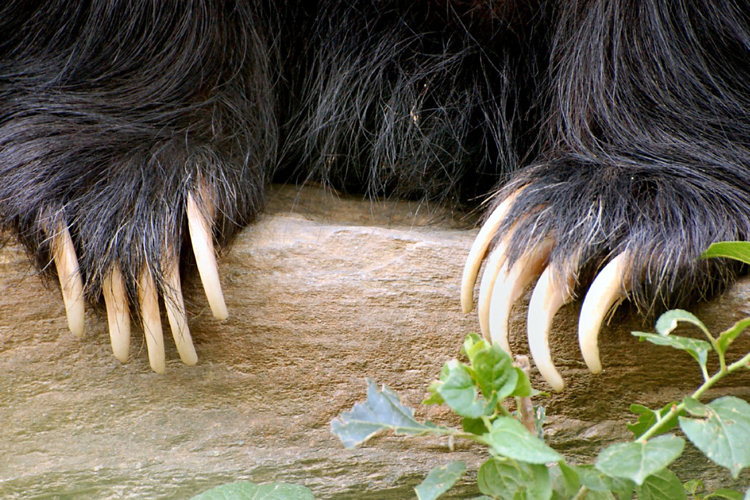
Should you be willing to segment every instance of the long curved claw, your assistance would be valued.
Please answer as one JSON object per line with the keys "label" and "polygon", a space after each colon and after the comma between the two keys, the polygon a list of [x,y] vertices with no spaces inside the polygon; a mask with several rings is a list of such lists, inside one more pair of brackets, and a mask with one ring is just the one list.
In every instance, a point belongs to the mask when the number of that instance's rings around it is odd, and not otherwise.
{"label": "long curved claw", "polygon": [[153,371],[160,374],[165,372],[165,353],[163,335],[159,310],[157,290],[151,273],[145,263],[139,277],[138,292],[142,323],[148,351],[150,365]]}
{"label": "long curved claw", "polygon": [[498,343],[506,352],[511,353],[508,340],[508,326],[511,310],[516,301],[520,298],[528,284],[541,272],[548,259],[553,243],[550,239],[545,241],[532,250],[521,255],[510,269],[505,268],[502,273],[495,281],[491,294],[491,298],[489,306],[489,327],[490,337],[493,342]]}
{"label": "long curved claw", "polygon": [[77,337],[83,337],[85,323],[83,287],[79,266],[71,236],[67,228],[61,224],[53,237],[52,244],[52,252],[61,288],[69,330]]}
{"label": "long curved claw", "polygon": [[507,198],[499,205],[495,209],[482,226],[472,245],[463,270],[461,290],[461,303],[463,312],[468,313],[473,309],[473,290],[481,263],[491,242],[495,236],[518,194],[522,190],[518,190]]}
{"label": "long curved claw", "polygon": [[175,343],[180,357],[183,362],[188,365],[193,365],[197,363],[197,356],[188,326],[181,288],[181,284],[177,260],[175,258],[167,264],[164,274],[165,278],[164,299],[168,319]]}
{"label": "long curved claw", "polygon": [[552,362],[548,340],[548,335],[554,316],[561,306],[571,300],[572,294],[567,283],[561,284],[555,281],[551,268],[547,267],[539,278],[531,297],[528,310],[528,336],[530,352],[542,376],[555,391],[562,391],[564,384],[562,378]]}
{"label": "long curved claw", "polygon": [[625,275],[630,260],[628,252],[622,252],[609,262],[599,273],[589,288],[584,300],[580,313],[579,322],[579,345],[585,362],[592,373],[600,373],[602,369],[598,346],[598,337],[602,322],[607,314],[615,303],[626,296],[629,291],[629,285]]}
{"label": "long curved claw", "polygon": [[109,275],[104,280],[102,291],[107,311],[109,329],[112,348],[115,357],[122,362],[126,362],[128,357],[130,342],[130,318],[126,291],[124,281],[119,267],[116,264]]}
{"label": "long curved claw", "polygon": [[[479,294],[477,302],[477,307],[480,329],[482,334],[485,339],[491,339],[489,324],[490,308],[494,285],[497,279],[503,271],[503,266],[506,257],[505,252],[505,246],[504,242],[494,248],[487,259],[481,280]],[[510,352],[504,345],[500,345],[508,352]]]}
{"label": "long curved claw", "polygon": [[187,213],[188,225],[192,246],[201,280],[212,312],[215,318],[222,320],[228,318],[228,313],[221,287],[210,227],[208,222],[199,209],[192,195],[189,193],[187,203]]}

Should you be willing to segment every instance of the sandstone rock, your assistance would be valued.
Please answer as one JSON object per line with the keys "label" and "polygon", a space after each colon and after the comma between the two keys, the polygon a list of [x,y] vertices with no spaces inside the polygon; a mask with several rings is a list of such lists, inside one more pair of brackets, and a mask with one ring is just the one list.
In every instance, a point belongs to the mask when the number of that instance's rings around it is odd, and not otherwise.
{"label": "sandstone rock", "polygon": [[[448,215],[420,204],[340,198],[321,190],[282,187],[273,190],[268,214],[244,231],[219,262],[230,316],[224,323],[212,319],[195,276],[186,277],[185,293],[190,311],[190,324],[200,360],[195,368],[182,365],[171,347],[165,376],[150,372],[142,336],[135,331],[128,364],[120,364],[111,354],[103,312],[88,310],[85,339],[77,340],[68,333],[59,290],[42,286],[19,247],[11,243],[0,252],[0,422],[0,498],[18,498],[54,495],[82,498],[185,498],[216,485],[235,480],[298,482],[311,488],[318,498],[409,498],[413,488],[433,466],[462,458],[473,471],[484,458],[482,449],[462,444],[449,454],[446,440],[382,437],[355,451],[344,449],[329,430],[330,420],[364,397],[367,377],[390,386],[410,405],[417,408],[444,361],[456,356],[464,335],[477,329],[475,315],[462,315],[457,298],[462,264],[476,231]],[[626,437],[630,402],[656,406],[678,398],[701,383],[699,369],[686,354],[638,342],[628,331],[652,329],[632,315],[618,312],[600,337],[604,373],[595,377],[586,371],[574,337],[579,303],[562,310],[554,323],[553,356],[568,386],[564,392],[539,401],[546,406],[548,440],[572,460],[591,460],[602,446]],[[750,280],[745,279],[724,295],[693,310],[716,331],[750,313]],[[731,485],[728,474],[706,463],[701,455],[690,451],[676,466],[683,479],[699,477],[713,484]],[[750,371],[711,392],[714,396],[729,394],[750,400]],[[527,351],[523,331],[526,298],[514,309],[512,346],[519,354]],[[418,408],[418,417],[451,422],[444,408]],[[750,335],[745,335],[737,349],[750,350]],[[473,491],[466,485],[457,495]],[[536,386],[545,386],[535,374]]]}

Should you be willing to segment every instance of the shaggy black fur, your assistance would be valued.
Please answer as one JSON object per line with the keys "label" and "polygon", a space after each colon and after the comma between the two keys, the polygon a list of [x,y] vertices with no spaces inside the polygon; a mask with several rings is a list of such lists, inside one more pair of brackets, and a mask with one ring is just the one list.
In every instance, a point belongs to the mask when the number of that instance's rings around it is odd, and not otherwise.
{"label": "shaggy black fur", "polygon": [[644,313],[711,294],[733,279],[733,271],[725,262],[698,262],[697,255],[714,240],[750,239],[750,7],[742,0],[721,2],[640,0],[542,1],[353,0],[347,1],[166,0],[9,1],[0,10],[0,225],[19,237],[42,268],[50,263],[49,235],[60,222],[71,228],[90,300],[98,300],[103,276],[118,262],[134,297],[136,277],[145,262],[160,281],[159,264],[180,250],[186,233],[185,200],[196,189],[217,206],[216,237],[220,244],[261,211],[264,187],[269,180],[319,180],[347,190],[468,203],[492,194],[495,204],[520,186],[526,186],[505,226],[516,225],[513,256],[547,235],[557,239],[551,260],[586,285],[605,261],[625,248],[633,252],[634,301]]}

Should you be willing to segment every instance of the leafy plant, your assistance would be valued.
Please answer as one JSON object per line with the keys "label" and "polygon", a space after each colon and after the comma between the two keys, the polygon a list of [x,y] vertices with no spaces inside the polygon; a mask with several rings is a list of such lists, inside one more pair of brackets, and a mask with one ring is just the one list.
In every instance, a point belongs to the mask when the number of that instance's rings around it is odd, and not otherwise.
{"label": "leafy plant", "polygon": [[260,485],[247,481],[240,481],[226,484],[215,487],[192,498],[191,500],[314,500],[314,496],[309,489],[299,485],[284,483],[273,483]]}
{"label": "leafy plant", "polygon": [[[704,380],[698,389],[681,400],[655,410],[639,405],[630,406],[638,421],[627,426],[635,436],[633,441],[610,446],[601,451],[593,465],[572,465],[538,436],[539,421],[528,422],[528,415],[509,411],[507,400],[514,399],[516,408],[529,407],[529,398],[539,393],[532,388],[527,375],[499,346],[488,343],[474,333],[466,337],[462,349],[469,363],[454,359],[444,364],[438,381],[431,383],[425,404],[445,404],[461,417],[461,430],[414,419],[414,410],[403,405],[396,394],[385,386],[379,389],[373,381],[368,381],[368,398],[332,422],[332,430],[348,448],[362,444],[379,432],[390,430],[399,435],[437,435],[470,440],[487,447],[490,456],[477,471],[477,485],[484,498],[521,500],[580,499],[630,499],[635,492],[639,499],[686,499],[688,494],[695,498],[750,499],[750,488],[744,494],[726,488],[704,496],[698,493],[702,487],[698,480],[684,484],[667,467],[684,452],[685,439],[669,432],[679,427],[687,438],[712,461],[725,468],[736,478],[744,467],[750,467],[750,403],[735,397],[723,397],[706,404],[699,402],[704,393],[718,381],[738,370],[750,368],[750,353],[729,364],[725,356],[733,341],[750,326],[750,318],[742,320],[717,336],[713,336],[699,319],[686,311],[672,310],[661,316],[656,325],[657,334],[632,332],[641,340],[686,351],[699,364]],[[433,470],[415,490],[419,500],[435,499],[450,489],[465,474],[464,462],[453,462]],[[723,243],[708,250],[706,255],[736,258],[750,264],[750,243]],[[704,333],[706,341],[672,334],[680,322],[692,324]],[[708,359],[713,353],[718,357],[719,368],[713,375],[708,372]]]}

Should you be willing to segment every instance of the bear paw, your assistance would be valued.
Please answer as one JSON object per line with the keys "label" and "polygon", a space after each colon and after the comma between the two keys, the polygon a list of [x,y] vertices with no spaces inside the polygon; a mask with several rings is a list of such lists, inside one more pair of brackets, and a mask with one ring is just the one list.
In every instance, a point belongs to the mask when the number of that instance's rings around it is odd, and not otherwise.
{"label": "bear paw", "polygon": [[[124,363],[129,356],[130,338],[130,317],[128,288],[135,288],[141,322],[143,326],[151,368],[158,373],[165,372],[165,354],[158,295],[160,289],[172,333],[180,358],[185,364],[192,365],[198,361],[188,326],[182,293],[179,271],[179,250],[164,253],[168,256],[152,271],[154,263],[142,262],[139,270],[129,270],[124,276],[119,264],[115,263],[101,280],[101,291],[106,307],[110,337],[114,356]],[[201,209],[192,194],[187,194],[185,208],[191,244],[200,277],[213,315],[220,320],[226,319],[228,315],[220,283],[213,242],[210,208],[204,202]],[[69,328],[74,335],[81,337],[84,332],[84,281],[80,270],[75,248],[69,229],[64,223],[59,223],[51,235],[51,254],[57,271]],[[154,279],[154,274],[160,275],[159,288]],[[134,283],[128,283],[128,275]]]}
{"label": "bear paw", "polygon": [[552,177],[557,170],[529,173],[497,195],[500,202],[486,219],[472,246],[463,271],[461,301],[464,312],[472,311],[474,285],[484,261],[477,303],[480,328],[484,336],[510,353],[508,333],[511,308],[531,282],[538,277],[529,302],[527,324],[529,350],[541,374],[553,389],[560,391],[565,385],[551,358],[548,336],[555,313],[586,287],[578,324],[578,341],[583,358],[592,374],[602,371],[598,346],[598,335],[603,322],[612,308],[625,299],[630,300],[645,317],[658,311],[711,296],[732,281],[737,270],[730,263],[699,261],[699,255],[714,241],[744,239],[747,230],[746,205],[742,191],[733,187],[723,190],[718,182],[705,190],[679,185],[680,180],[602,171],[598,176]]}

